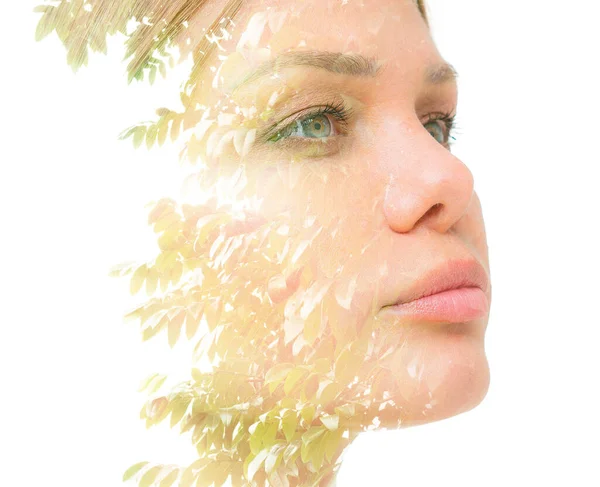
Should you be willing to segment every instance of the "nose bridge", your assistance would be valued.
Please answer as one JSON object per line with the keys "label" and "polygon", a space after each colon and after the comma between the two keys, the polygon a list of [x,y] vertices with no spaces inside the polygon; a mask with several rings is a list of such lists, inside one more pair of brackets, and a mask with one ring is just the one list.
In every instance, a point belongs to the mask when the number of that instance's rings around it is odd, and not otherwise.
{"label": "nose bridge", "polygon": [[395,137],[388,132],[385,143],[387,150],[381,154],[377,163],[384,176],[385,184],[381,196],[383,200],[382,208],[385,220],[391,229],[397,232],[408,232],[417,225],[426,225],[441,233],[447,232],[464,214],[467,210],[473,194],[474,184],[473,175],[467,166],[431,136],[419,122],[418,128],[414,125],[405,126],[404,134]]}

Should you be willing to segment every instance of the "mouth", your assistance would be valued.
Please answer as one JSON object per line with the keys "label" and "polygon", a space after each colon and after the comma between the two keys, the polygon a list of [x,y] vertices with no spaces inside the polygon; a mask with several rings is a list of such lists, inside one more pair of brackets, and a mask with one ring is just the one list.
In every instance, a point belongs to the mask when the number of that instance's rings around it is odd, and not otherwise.
{"label": "mouth", "polygon": [[450,260],[431,270],[415,283],[392,304],[384,307],[382,311],[410,321],[424,321],[454,323],[469,321],[483,317],[489,312],[489,304],[486,292],[489,287],[489,280],[486,271],[476,260]]}
{"label": "mouth", "polygon": [[461,323],[475,320],[486,316],[490,310],[487,296],[480,287],[461,287],[429,295],[406,303],[389,306],[384,308],[383,313],[402,318],[406,321],[414,322]]}

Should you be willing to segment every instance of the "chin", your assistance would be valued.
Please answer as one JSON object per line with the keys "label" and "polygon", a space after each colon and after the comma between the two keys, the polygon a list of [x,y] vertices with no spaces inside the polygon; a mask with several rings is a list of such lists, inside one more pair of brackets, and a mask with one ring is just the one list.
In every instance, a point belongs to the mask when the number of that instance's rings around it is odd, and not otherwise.
{"label": "chin", "polygon": [[380,416],[380,424],[378,428],[394,429],[415,426],[443,420],[470,411],[482,402],[487,394],[490,383],[490,372],[482,338],[471,335],[453,335],[429,341],[427,347],[423,349],[415,344],[414,353],[409,348],[398,352],[399,359],[396,363],[394,393],[392,398],[397,407]]}

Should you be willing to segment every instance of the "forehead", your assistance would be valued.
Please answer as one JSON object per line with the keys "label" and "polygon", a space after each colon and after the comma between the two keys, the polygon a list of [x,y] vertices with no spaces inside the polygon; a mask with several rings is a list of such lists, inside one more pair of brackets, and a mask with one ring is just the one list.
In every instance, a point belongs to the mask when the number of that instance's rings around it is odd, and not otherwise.
{"label": "forehead", "polygon": [[236,50],[268,48],[274,54],[285,50],[305,48],[343,52],[357,52],[363,55],[393,58],[400,53],[431,57],[431,64],[441,60],[436,51],[427,26],[420,13],[416,0],[209,0],[190,24],[189,35],[196,39],[203,37],[222,12],[235,6],[236,12],[232,22],[219,37],[219,49],[223,55]]}

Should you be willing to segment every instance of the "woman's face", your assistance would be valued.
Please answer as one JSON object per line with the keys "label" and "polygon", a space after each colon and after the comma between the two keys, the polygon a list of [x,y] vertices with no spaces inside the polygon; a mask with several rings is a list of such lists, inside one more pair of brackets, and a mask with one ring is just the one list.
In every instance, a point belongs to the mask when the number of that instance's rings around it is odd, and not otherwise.
{"label": "woman's face", "polygon": [[[435,45],[414,0],[278,0],[244,1],[225,37],[219,40],[218,54],[207,63],[195,96],[212,110],[210,118],[219,119],[201,138],[201,159],[209,166],[207,176],[226,178],[242,168],[249,183],[238,193],[238,199],[257,202],[256,210],[265,220],[284,219],[289,227],[289,249],[304,249],[280,267],[283,278],[303,269],[294,294],[279,277],[269,283],[270,297],[280,292],[275,301],[300,299],[301,290],[322,281],[320,298],[327,303],[324,325],[356,335],[369,323],[384,324],[386,332],[370,334],[371,340],[394,348],[379,347],[399,385],[392,400],[403,411],[399,418],[404,426],[440,420],[474,408],[483,399],[489,387],[489,369],[483,345],[488,316],[464,323],[410,322],[387,312],[385,308],[397,302],[424,275],[452,260],[477,261],[489,276],[487,245],[481,209],[470,170],[448,150],[448,132],[440,116],[456,114],[457,84]],[[227,3],[223,0],[210,2],[190,31],[197,39]],[[485,291],[491,304],[491,285]]]}

